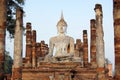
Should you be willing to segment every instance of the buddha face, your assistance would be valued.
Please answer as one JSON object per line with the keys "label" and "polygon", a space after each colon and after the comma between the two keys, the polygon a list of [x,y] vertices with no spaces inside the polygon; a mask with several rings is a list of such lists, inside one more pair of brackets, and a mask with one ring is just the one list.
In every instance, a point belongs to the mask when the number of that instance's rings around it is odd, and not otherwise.
{"label": "buddha face", "polygon": [[57,29],[58,29],[58,33],[62,33],[62,34],[66,32],[67,27],[65,26],[58,26]]}

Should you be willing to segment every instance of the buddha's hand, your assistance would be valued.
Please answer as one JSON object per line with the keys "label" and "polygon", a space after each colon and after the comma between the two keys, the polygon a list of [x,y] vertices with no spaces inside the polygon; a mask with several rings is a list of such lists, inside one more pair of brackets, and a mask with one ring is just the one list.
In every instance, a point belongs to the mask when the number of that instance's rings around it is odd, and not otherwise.
{"label": "buddha's hand", "polygon": [[49,54],[46,56],[51,57],[52,57],[52,54]]}
{"label": "buddha's hand", "polygon": [[44,61],[49,62],[53,61],[51,60],[52,58],[52,56],[53,55],[49,54],[45,56],[45,60]]}
{"label": "buddha's hand", "polygon": [[75,55],[71,53],[70,52],[69,56],[72,57]]}

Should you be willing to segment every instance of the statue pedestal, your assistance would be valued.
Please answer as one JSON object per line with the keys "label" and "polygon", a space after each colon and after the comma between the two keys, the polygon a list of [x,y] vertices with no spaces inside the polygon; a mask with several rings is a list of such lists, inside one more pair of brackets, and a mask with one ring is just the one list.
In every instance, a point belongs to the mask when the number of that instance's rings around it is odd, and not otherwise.
{"label": "statue pedestal", "polygon": [[79,62],[54,62],[56,63],[50,62],[40,62],[39,65],[39,67],[33,68],[23,68],[22,73],[22,77],[23,79],[21,80],[33,80],[31,79],[36,80],[75,80],[80,79],[85,80],[89,79],[90,80],[95,80],[97,75],[96,69],[94,68],[95,69],[91,68],[83,68]]}

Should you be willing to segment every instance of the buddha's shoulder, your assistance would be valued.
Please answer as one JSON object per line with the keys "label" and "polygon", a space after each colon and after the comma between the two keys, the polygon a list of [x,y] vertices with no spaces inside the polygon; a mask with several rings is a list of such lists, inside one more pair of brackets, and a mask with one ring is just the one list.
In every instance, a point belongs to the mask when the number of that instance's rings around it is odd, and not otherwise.
{"label": "buddha's shoulder", "polygon": [[53,36],[55,37],[51,37],[50,40],[51,41],[56,39],[57,38],[59,37],[57,36]]}
{"label": "buddha's shoulder", "polygon": [[66,37],[72,40],[74,40],[74,38],[72,37],[67,35]]}

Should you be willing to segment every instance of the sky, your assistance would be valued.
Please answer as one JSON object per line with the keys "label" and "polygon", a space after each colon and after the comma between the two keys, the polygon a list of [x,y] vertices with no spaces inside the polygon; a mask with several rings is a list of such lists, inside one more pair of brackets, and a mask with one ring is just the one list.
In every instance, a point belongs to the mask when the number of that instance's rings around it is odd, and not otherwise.
{"label": "sky", "polygon": [[[114,63],[114,45],[113,20],[113,0],[25,0],[25,4],[23,7],[23,8],[25,12],[23,22],[24,20],[24,25],[25,27],[27,22],[31,22],[32,24],[32,29],[37,31],[37,42],[39,42],[42,40],[44,40],[48,45],[49,43],[49,38],[54,36],[57,35],[57,31],[56,27],[57,23],[60,19],[61,15],[61,11],[63,11],[64,18],[68,25],[67,31],[67,35],[68,35],[74,38],[74,40],[79,39],[83,40],[83,30],[87,30],[88,36],[88,42],[90,43],[90,21],[91,19],[95,19],[95,14],[94,7],[95,9],[95,4],[100,4],[102,5],[103,15],[103,28],[104,34],[105,52],[105,57],[109,59],[113,65]],[[7,48],[6,46],[7,51],[9,51],[11,56],[13,57],[13,51],[14,53],[13,46],[13,40],[10,40],[8,36],[6,38],[7,42],[6,40]],[[25,37],[24,35],[23,42],[23,57],[25,54]],[[90,44],[88,45],[90,46]],[[90,52],[90,49],[89,50]]]}

